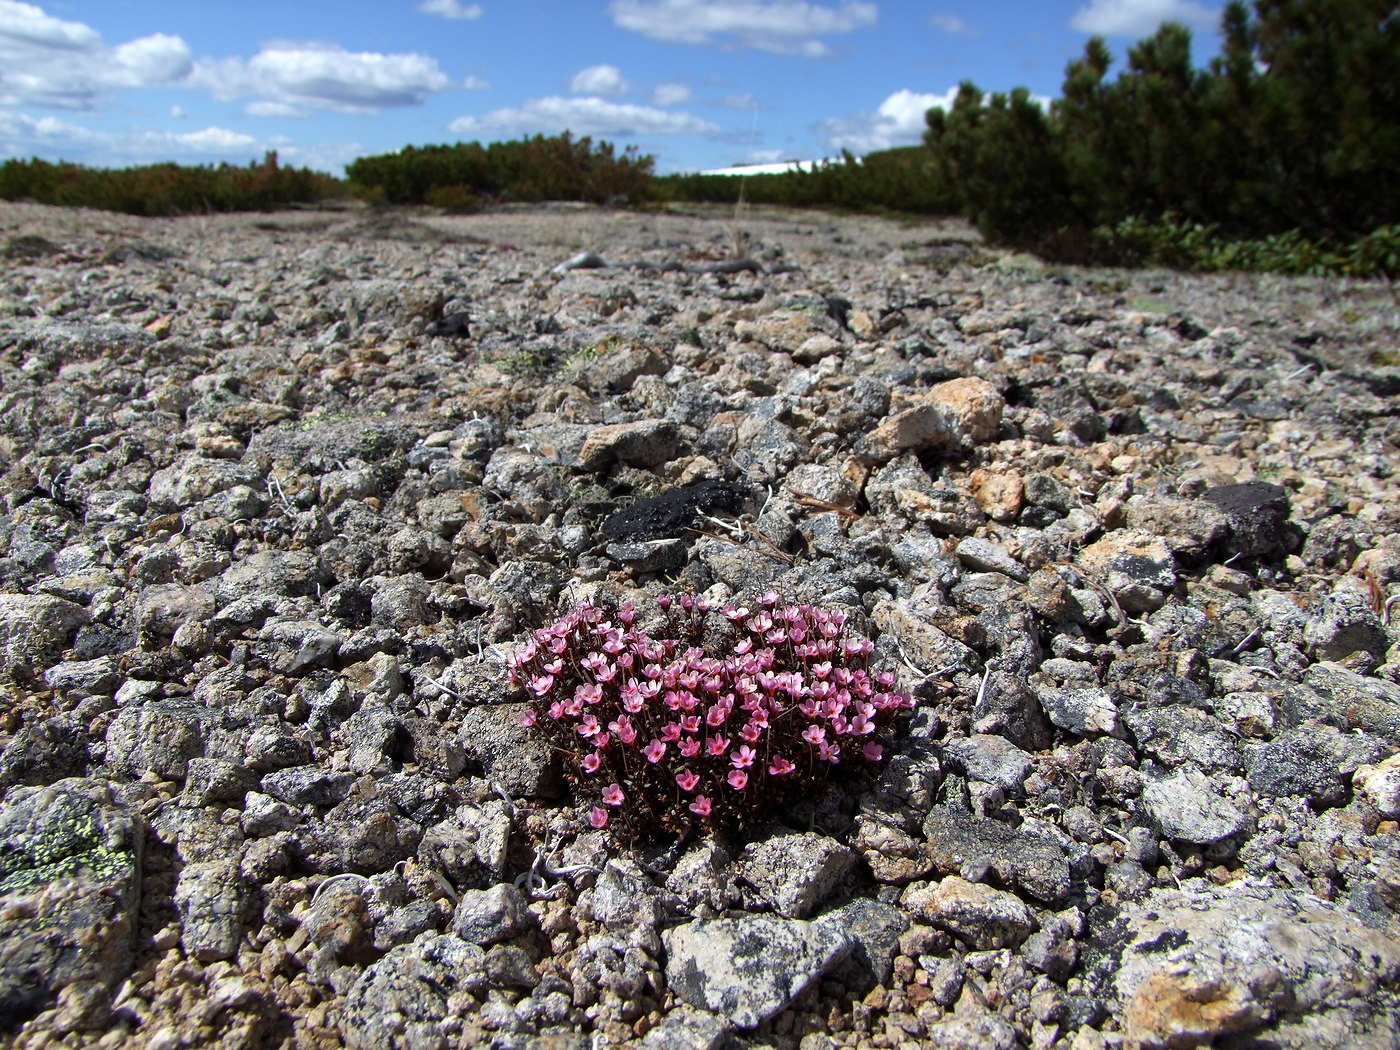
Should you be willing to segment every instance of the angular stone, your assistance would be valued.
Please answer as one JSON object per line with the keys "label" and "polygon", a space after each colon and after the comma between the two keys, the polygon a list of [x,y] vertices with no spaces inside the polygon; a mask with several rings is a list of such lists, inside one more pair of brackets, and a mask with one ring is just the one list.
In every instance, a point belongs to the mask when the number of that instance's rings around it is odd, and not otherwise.
{"label": "angular stone", "polygon": [[[1157,889],[1118,920],[1131,931],[1112,985],[1122,1003],[1117,1010],[1126,1039],[1147,1050],[1214,1045],[1232,1036],[1246,1044],[1340,1049],[1356,1046],[1359,1033],[1377,1031],[1376,997],[1392,995],[1400,979],[1400,942],[1309,894],[1256,888],[1245,879],[1222,888],[1208,887],[1183,891]],[[1311,1040],[1305,1034],[1309,1021],[1330,1018],[1337,1023],[1315,1029]],[[1297,1023],[1296,1038],[1285,1038],[1284,1032]],[[1386,1026],[1393,1037],[1393,1018]]]}
{"label": "angular stone", "polygon": [[915,887],[905,891],[901,902],[919,917],[953,934],[976,951],[1019,946],[1036,928],[1036,920],[1029,908],[1014,894],[955,876],[949,876],[936,886]]}
{"label": "angular stone", "polygon": [[139,816],[113,799],[108,782],[95,779],[65,779],[46,787],[14,787],[0,806],[0,1029],[21,1022],[49,1005],[62,988],[78,982],[96,982],[110,994],[130,971],[138,920],[143,829]]}
{"label": "angular stone", "polygon": [[1194,844],[1207,845],[1227,839],[1243,831],[1248,825],[1248,819],[1237,807],[1219,795],[1210,779],[1194,768],[1186,768],[1146,786],[1142,793],[1142,801],[1148,815],[1163,834],[1170,838]]}
{"label": "angular stone", "polygon": [[579,455],[580,466],[586,471],[600,471],[614,461],[630,466],[647,468],[661,465],[674,457],[678,447],[678,433],[675,425],[663,420],[639,420],[634,422],[606,425],[595,428],[584,443]]}
{"label": "angular stone", "polygon": [[72,602],[46,595],[0,594],[0,674],[36,679],[58,656],[77,629],[89,621],[87,610]]}
{"label": "angular stone", "polygon": [[851,849],[826,836],[812,833],[783,834],[746,847],[739,860],[739,875],[755,888],[761,899],[785,918],[806,918],[849,872],[857,857]]}
{"label": "angular stone", "polygon": [[447,934],[427,937],[395,948],[362,972],[347,994],[339,1024],[349,1050],[417,1050],[444,1045],[442,1027],[444,1019],[475,1013],[480,1006],[476,996],[486,994],[485,953],[480,947]]}
{"label": "angular stone", "polygon": [[668,987],[680,999],[696,1007],[726,1016],[740,1029],[753,1029],[777,1015],[805,990],[843,960],[852,949],[852,940],[842,931],[807,921],[755,916],[730,919],[703,919],[665,930],[662,937],[666,952],[666,978]]}
{"label": "angular stone", "polygon": [[939,871],[949,873],[992,870],[1003,884],[1019,887],[1037,899],[1051,905],[1058,904],[1068,896],[1071,886],[1069,867],[1063,849],[1051,838],[947,806],[936,806],[929,811],[922,827],[928,850]]}
{"label": "angular stone", "polygon": [[995,438],[1005,406],[1005,398],[989,383],[977,377],[965,377],[938,384],[889,417],[857,444],[858,451],[873,462],[884,462],[904,452],[943,449],[953,450],[982,444]]}

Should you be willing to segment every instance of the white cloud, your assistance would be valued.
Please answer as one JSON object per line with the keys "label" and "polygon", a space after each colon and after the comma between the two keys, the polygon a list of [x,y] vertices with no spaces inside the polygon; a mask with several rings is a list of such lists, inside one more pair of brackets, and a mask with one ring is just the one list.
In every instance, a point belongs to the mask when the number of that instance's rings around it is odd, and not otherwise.
{"label": "white cloud", "polygon": [[35,6],[13,0],[0,0],[0,106],[34,106],[80,110],[93,110],[105,93],[118,88],[145,87],[177,82],[187,74],[191,66],[189,49],[181,38],[161,33],[143,37],[110,48],[104,45],[97,31],[82,23],[57,19]]}
{"label": "white cloud", "polygon": [[181,106],[176,104],[171,106],[170,114],[173,119],[184,119],[187,115],[187,111]]}
{"label": "white cloud", "polygon": [[940,12],[931,16],[929,20],[933,26],[950,35],[971,37],[977,35],[978,31],[964,19],[952,12]]}
{"label": "white cloud", "polygon": [[423,0],[416,8],[419,12],[455,20],[473,20],[481,16],[483,9],[480,4],[472,4],[464,5],[457,0]]}
{"label": "white cloud", "polygon": [[691,96],[690,88],[684,84],[676,83],[661,83],[654,88],[652,94],[652,104],[663,107],[678,104],[689,100]]}
{"label": "white cloud", "polygon": [[878,15],[877,4],[863,0],[843,0],[835,7],[795,0],[612,0],[609,9],[616,26],[658,40],[675,43],[728,46],[820,58],[830,52],[822,37],[874,26]]}
{"label": "white cloud", "polygon": [[181,38],[164,34],[155,34],[122,44],[111,51],[110,83],[131,87],[168,83],[181,79],[192,69],[190,50]]}
{"label": "white cloud", "polygon": [[307,116],[307,111],[287,102],[272,100],[256,100],[244,106],[243,111],[246,116],[264,118],[301,118]]}
{"label": "white cloud", "polygon": [[721,100],[721,104],[725,107],[748,112],[755,111],[761,108],[760,104],[754,96],[748,93],[732,93],[724,96]]}
{"label": "white cloud", "polygon": [[619,95],[627,93],[629,86],[617,67],[609,64],[600,64],[583,69],[574,75],[569,84],[569,91],[579,94],[604,95]]}
{"label": "white cloud", "polygon": [[538,133],[558,133],[567,130],[578,136],[589,135],[633,136],[653,134],[713,134],[720,130],[717,125],[692,115],[635,104],[611,102],[597,97],[571,98],[553,96],[528,101],[519,107],[499,109],[479,116],[463,116],[451,122],[447,129],[462,136],[510,137]]}
{"label": "white cloud", "polygon": [[464,79],[461,86],[466,90],[484,90],[489,89],[490,85],[485,79],[469,74]]}
{"label": "white cloud", "polygon": [[191,83],[209,89],[215,97],[225,100],[254,95],[264,102],[323,108],[356,113],[372,113],[384,108],[420,105],[428,94],[446,89],[451,82],[432,57],[414,53],[386,54],[370,52],[349,52],[338,46],[278,42],[267,44],[250,59],[200,60],[190,78]]}
{"label": "white cloud", "polygon": [[36,6],[11,0],[0,0],[0,52],[7,53],[13,48],[24,50],[35,47],[48,49],[85,51],[100,47],[100,35],[90,27],[78,22],[68,22],[52,17]]}
{"label": "white cloud", "polygon": [[258,141],[252,136],[222,128],[211,126],[198,131],[178,134],[149,132],[139,140],[153,145],[167,143],[202,153],[224,154],[232,152],[246,152],[250,154],[255,150]]}
{"label": "white cloud", "polygon": [[834,151],[845,149],[857,154],[920,143],[926,125],[924,116],[927,110],[935,105],[950,109],[958,91],[958,87],[952,87],[942,95],[920,93],[905,89],[893,93],[884,100],[874,113],[863,113],[848,117],[832,118],[822,122],[817,129],[830,149]]}
{"label": "white cloud", "polygon": [[1193,0],[1092,0],[1077,11],[1070,20],[1071,27],[1081,32],[1106,36],[1140,38],[1153,34],[1163,21],[1177,21],[1195,29],[1208,30],[1214,27],[1218,20],[1217,11]]}

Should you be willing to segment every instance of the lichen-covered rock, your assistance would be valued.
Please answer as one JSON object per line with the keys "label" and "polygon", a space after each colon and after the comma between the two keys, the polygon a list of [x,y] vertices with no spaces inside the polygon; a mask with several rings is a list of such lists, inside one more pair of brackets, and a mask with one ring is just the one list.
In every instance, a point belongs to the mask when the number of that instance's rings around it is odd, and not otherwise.
{"label": "lichen-covered rock", "polygon": [[15,787],[0,805],[0,1028],[17,1024],[47,1006],[61,989],[76,982],[95,981],[110,993],[129,973],[135,945],[142,861],[143,823],[130,808],[114,801],[109,783],[94,779],[66,779],[45,787]]}
{"label": "lichen-covered rock", "polygon": [[723,1015],[741,1029],[753,1029],[778,1014],[801,993],[850,953],[852,942],[844,932],[805,921],[752,916],[743,918],[700,920],[664,931],[667,986],[680,998],[691,1005]]}

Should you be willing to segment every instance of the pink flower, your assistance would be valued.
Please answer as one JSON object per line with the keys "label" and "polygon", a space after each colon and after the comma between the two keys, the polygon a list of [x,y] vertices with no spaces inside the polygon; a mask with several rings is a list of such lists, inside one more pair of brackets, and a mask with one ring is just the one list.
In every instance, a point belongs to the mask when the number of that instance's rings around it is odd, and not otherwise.
{"label": "pink flower", "polygon": [[654,739],[644,748],[643,753],[648,762],[655,764],[664,756],[666,748],[665,743],[658,739]]}
{"label": "pink flower", "polygon": [[739,732],[740,738],[750,744],[756,743],[761,739],[762,730],[755,722],[751,721],[741,728]]}
{"label": "pink flower", "polygon": [[700,795],[688,806],[688,809],[703,818],[708,816],[711,811],[711,801],[708,796]]}
{"label": "pink flower", "polygon": [[584,717],[581,723],[576,727],[578,734],[586,738],[590,738],[595,736],[600,732],[602,728],[596,717],[590,713]]}
{"label": "pink flower", "polygon": [[608,728],[617,733],[619,739],[623,744],[630,745],[636,740],[636,731],[626,714],[620,716],[615,720],[610,722]]}
{"label": "pink flower", "polygon": [[657,606],[663,611],[667,611],[670,607],[673,600],[671,595],[667,594],[661,594],[655,599]]}
{"label": "pink flower", "polygon": [[727,737],[715,736],[710,736],[706,738],[706,751],[708,755],[713,756],[723,755],[730,745],[730,741]]}
{"label": "pink flower", "polygon": [[813,724],[807,727],[802,734],[802,738],[810,744],[814,746],[820,745],[825,739],[825,729],[817,725]]}
{"label": "pink flower", "polygon": [[600,829],[608,825],[609,817],[608,811],[596,806],[591,809],[589,816],[589,821],[592,827],[596,829]]}
{"label": "pink flower", "polygon": [[728,783],[736,790],[743,791],[748,782],[748,775],[743,769],[733,769],[727,776]]}
{"label": "pink flower", "polygon": [[660,739],[665,742],[673,742],[679,740],[681,736],[681,726],[677,721],[664,724],[660,733]]}
{"label": "pink flower", "polygon": [[616,807],[621,805],[625,800],[625,796],[621,788],[617,783],[613,783],[604,789],[601,797],[604,804]]}
{"label": "pink flower", "polygon": [[850,724],[849,731],[852,735],[867,735],[873,732],[875,727],[863,712],[857,714]]}
{"label": "pink flower", "polygon": [[862,751],[865,758],[872,762],[879,762],[883,756],[883,749],[880,745],[872,741],[865,744]]}
{"label": "pink flower", "polygon": [[676,781],[680,788],[687,793],[693,791],[699,781],[699,776],[690,770],[686,769],[681,773],[676,775]]}
{"label": "pink flower", "polygon": [[600,703],[603,694],[602,688],[595,684],[585,683],[579,685],[575,691],[574,698],[590,705]]}
{"label": "pink flower", "polygon": [[679,744],[679,749],[682,756],[688,758],[693,757],[700,752],[701,745],[699,739],[695,737],[684,737]]}
{"label": "pink flower", "polygon": [[710,707],[706,714],[706,723],[712,727],[717,727],[722,726],[729,714],[729,710],[724,704],[717,704]]}
{"label": "pink flower", "polygon": [[732,764],[737,768],[746,768],[751,766],[756,756],[756,752],[751,747],[744,745],[739,748],[730,756]]}
{"label": "pink flower", "polygon": [[791,761],[781,756],[774,756],[774,757],[768,769],[769,774],[775,776],[781,776],[792,772],[796,767]]}
{"label": "pink flower", "polygon": [[682,718],[680,722],[682,731],[689,733],[698,733],[700,729],[700,719],[698,715],[690,715]]}
{"label": "pink flower", "polygon": [[547,674],[535,676],[530,679],[529,686],[530,690],[540,697],[542,697],[549,693],[553,688],[555,680],[552,675]]}
{"label": "pink flower", "polygon": [[602,758],[601,753],[595,750],[584,757],[581,764],[584,771],[590,774],[595,773],[600,767],[602,763]]}
{"label": "pink flower", "polygon": [[818,756],[821,760],[834,764],[839,763],[840,753],[839,748],[835,747],[828,743],[824,742],[819,745]]}
{"label": "pink flower", "polygon": [[520,724],[525,727],[534,727],[537,723],[537,717],[536,712],[532,709],[527,709],[522,715],[520,719]]}

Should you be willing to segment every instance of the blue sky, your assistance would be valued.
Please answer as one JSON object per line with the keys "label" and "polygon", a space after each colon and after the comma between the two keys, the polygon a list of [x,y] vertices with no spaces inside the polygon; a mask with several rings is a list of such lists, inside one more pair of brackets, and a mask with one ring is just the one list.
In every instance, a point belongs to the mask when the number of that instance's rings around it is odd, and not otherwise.
{"label": "blue sky", "polygon": [[1220,0],[612,0],[47,0],[37,3],[0,0],[0,154],[108,166],[153,163],[246,163],[275,148],[283,162],[338,173],[351,158],[431,143],[506,139],[569,130],[655,155],[659,172],[704,170],[737,163],[816,158],[919,142],[925,108],[948,101],[964,78],[990,91],[1025,85],[1039,96],[1058,96],[1065,66],[1093,33],[1105,36],[1117,55],[1169,18],[1192,27],[1198,65],[1216,52]]}

